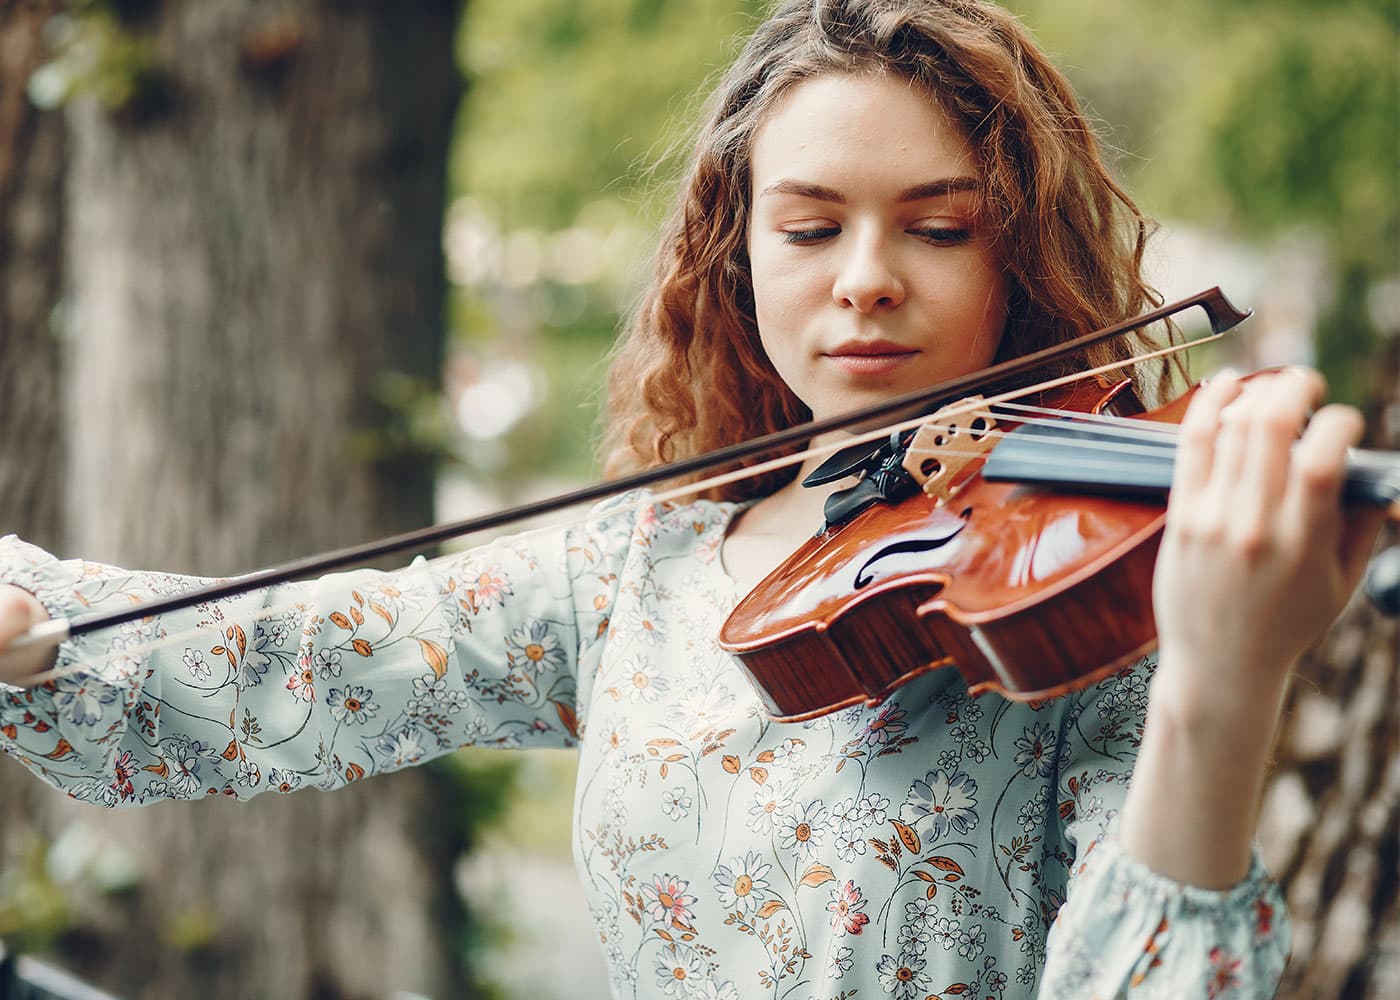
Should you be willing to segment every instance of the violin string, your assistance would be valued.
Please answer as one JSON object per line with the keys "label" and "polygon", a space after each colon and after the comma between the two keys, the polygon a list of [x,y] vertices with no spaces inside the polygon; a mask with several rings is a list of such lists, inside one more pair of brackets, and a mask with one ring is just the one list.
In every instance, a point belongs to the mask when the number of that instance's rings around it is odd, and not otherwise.
{"label": "violin string", "polygon": [[[808,447],[797,452],[648,495],[626,504],[613,505],[603,514],[588,513],[583,517],[526,530],[512,535],[517,540],[524,540],[537,533],[579,527],[598,517],[612,517],[704,492],[869,442],[886,439],[894,434],[921,426],[931,421],[930,415],[926,414],[879,428],[850,435],[838,442]],[[1117,361],[973,401],[952,404],[938,411],[938,418],[947,418],[973,415],[990,407],[1008,404],[1013,400],[1078,382],[1223,338],[1225,330],[1139,354],[1127,360]],[[106,653],[94,653],[65,667],[56,667],[20,681],[29,686],[54,680],[80,672],[88,665],[132,658],[140,654],[186,641],[219,623],[210,622],[173,634],[132,643]],[[295,601],[279,606],[265,606],[257,610],[250,620],[256,622],[295,610],[302,601]],[[433,565],[463,556],[460,550],[429,559],[419,556],[413,566]]]}
{"label": "violin string", "polygon": [[1075,439],[1079,441],[1094,440],[1103,441],[1114,440],[1143,442],[1138,451],[1150,450],[1157,453],[1171,454],[1175,451],[1176,439],[1151,432],[1140,432],[1126,426],[1075,420],[1068,417],[1052,418],[1024,416],[1014,416],[1015,421],[1024,426],[1039,426],[1063,429],[1083,425],[1096,437],[1092,439]]}
{"label": "violin string", "polygon": [[[1105,433],[1117,433],[1127,436],[1169,440],[1179,437],[1178,425],[1156,421],[1107,414],[1083,413],[1078,411],[1009,402],[1000,405],[998,409],[1006,411],[1010,414],[1036,414],[1052,418],[1056,421],[1097,426],[1103,428]],[[1016,417],[1023,422],[1030,423],[1029,419]]]}
{"label": "violin string", "polygon": [[[226,626],[219,621],[210,621],[180,631],[125,644],[104,654],[96,654],[79,663],[52,669],[24,680],[24,684],[37,684],[67,676],[82,669],[84,664],[107,663],[130,659],[183,643]],[[1075,468],[1091,471],[1112,471],[1121,467],[1114,461],[1097,461],[1080,453],[1098,451],[1114,457],[1126,454],[1140,454],[1157,457],[1164,449],[1121,444],[1100,440],[1075,440],[1073,444],[1078,460]],[[237,616],[243,623],[254,624],[305,609],[307,602],[305,596],[237,612]],[[470,559],[478,551],[455,550],[430,559],[422,556],[409,566],[413,569],[433,568]],[[607,516],[615,516],[669,501],[663,493],[609,509]],[[1031,453],[1017,459],[1023,467],[1063,468],[1063,460]],[[939,449],[939,456],[946,458],[986,458],[986,452]],[[556,530],[558,526],[551,525],[532,528],[512,535],[512,541],[520,541],[536,535]],[[985,436],[1005,438],[1010,432],[992,428]]]}

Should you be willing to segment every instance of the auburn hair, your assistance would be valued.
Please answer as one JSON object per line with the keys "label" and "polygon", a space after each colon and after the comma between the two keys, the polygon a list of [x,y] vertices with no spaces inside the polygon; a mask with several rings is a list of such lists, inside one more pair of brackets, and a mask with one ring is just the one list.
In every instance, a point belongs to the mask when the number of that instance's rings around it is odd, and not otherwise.
{"label": "auburn hair", "polygon": [[[674,208],[661,233],[652,279],[611,359],[606,412],[605,473],[612,476],[684,458],[809,420],[811,413],[781,380],[759,344],[747,248],[752,144],[761,123],[793,85],[823,74],[894,73],[920,86],[969,137],[982,174],[981,218],[1007,271],[1010,303],[999,359],[1021,355],[1127,318],[1161,302],[1140,274],[1150,224],[1105,167],[1097,138],[1070,86],[1015,17],[997,6],[972,0],[787,0],[757,28],[710,98]],[[796,474],[789,469],[715,491],[711,498],[736,500],[766,495]],[[1134,345],[1122,340],[1088,350],[1066,367],[1128,360]]]}

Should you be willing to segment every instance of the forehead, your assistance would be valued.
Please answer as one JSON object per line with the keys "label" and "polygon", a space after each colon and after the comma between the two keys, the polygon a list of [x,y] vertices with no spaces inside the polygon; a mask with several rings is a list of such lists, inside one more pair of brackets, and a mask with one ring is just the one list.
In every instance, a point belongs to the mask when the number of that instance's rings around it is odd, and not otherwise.
{"label": "forehead", "polygon": [[829,74],[808,79],[790,88],[768,114],[755,134],[751,156],[751,181],[755,196],[779,179],[795,179],[860,190],[903,189],[911,184],[953,176],[979,176],[975,155],[964,132],[921,87],[901,77],[888,74],[854,75]]}

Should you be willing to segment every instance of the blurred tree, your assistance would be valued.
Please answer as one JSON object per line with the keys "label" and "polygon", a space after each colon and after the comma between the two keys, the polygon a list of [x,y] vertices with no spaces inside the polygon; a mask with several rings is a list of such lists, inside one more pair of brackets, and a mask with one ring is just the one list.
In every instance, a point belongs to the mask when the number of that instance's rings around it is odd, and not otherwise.
{"label": "blurred tree", "polygon": [[60,0],[0,6],[0,181],[0,360],[0,525],[24,524],[36,543],[56,547],[61,539],[61,492],[63,453],[59,408],[53,405],[59,394],[59,346],[52,321],[60,293],[62,269],[61,241],[64,134],[60,115],[42,111],[30,102],[25,89],[30,76],[46,58],[42,29],[60,6]]}
{"label": "blurred tree", "polygon": [[[59,299],[62,270],[61,242],[64,135],[62,115],[38,109],[25,95],[28,79],[47,57],[42,30],[60,6],[60,0],[0,6],[0,533],[22,530],[38,544],[57,549],[62,541],[62,470],[65,448],[61,426],[59,345],[52,320]],[[7,761],[0,765],[0,799],[6,816],[0,824],[0,936],[14,923],[5,898],[17,897],[21,883],[29,885],[26,919],[36,925],[49,925],[58,915],[57,899],[32,878],[32,859],[44,843],[32,824],[18,818],[34,815],[49,795],[28,773]]]}
{"label": "blurred tree", "polygon": [[1318,365],[1330,379],[1334,397],[1363,405],[1374,388],[1368,378],[1384,339],[1400,329],[1396,306],[1375,305],[1380,291],[1400,278],[1400,24],[1400,6],[1389,0],[1333,0],[1327,3],[1195,0],[1157,7],[1126,6],[1105,0],[1081,0],[1071,8],[1045,0],[1019,0],[1011,5],[1024,14],[1102,119],[1112,123],[1111,144],[1131,152],[1120,165],[1149,211],[1244,239],[1256,247],[1297,232],[1316,239],[1326,254],[1332,294],[1315,332]]}
{"label": "blurred tree", "polygon": [[[60,52],[30,83],[48,100],[67,99],[70,142],[68,365],[70,550],[126,564],[225,574],[423,524],[431,518],[432,462],[426,453],[387,448],[403,436],[379,430],[395,416],[376,402],[379,378],[391,370],[432,380],[439,360],[443,291],[440,239],[447,143],[459,85],[452,47],[460,4],[454,0],[423,0],[402,4],[206,0],[198,4],[72,0],[68,16],[49,22]],[[58,957],[77,972],[122,995],[164,997],[371,997],[402,990],[445,996],[471,992],[458,963],[463,924],[450,876],[464,827],[442,800],[456,795],[456,782],[434,769],[418,769],[325,796],[103,813],[46,796],[41,824],[63,835],[57,853],[93,872],[94,892],[74,899]],[[5,99],[27,69],[5,52]],[[41,439],[40,416],[24,426],[8,414],[2,425]],[[16,257],[6,257],[6,295],[14,299]],[[5,202],[7,235],[24,214]],[[4,527],[44,531],[18,514]]]}

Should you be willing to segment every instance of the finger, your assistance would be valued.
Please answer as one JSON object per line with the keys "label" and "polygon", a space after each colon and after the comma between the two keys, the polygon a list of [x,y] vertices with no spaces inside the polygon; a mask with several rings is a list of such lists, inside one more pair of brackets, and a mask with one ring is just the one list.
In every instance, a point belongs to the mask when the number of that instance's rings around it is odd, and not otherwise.
{"label": "finger", "polygon": [[1215,458],[1215,448],[1221,413],[1241,392],[1241,380],[1231,371],[1222,371],[1198,388],[1180,425],[1173,475],[1172,494],[1179,504],[1188,501],[1207,486]]}
{"label": "finger", "polygon": [[43,605],[30,593],[12,585],[0,585],[0,650],[6,648],[13,640],[29,631],[34,625],[47,619],[48,615]]}
{"label": "finger", "polygon": [[[1288,489],[1284,507],[1286,522],[1309,538],[1328,538],[1336,545],[1342,517],[1341,492],[1345,477],[1348,449],[1356,445],[1365,431],[1361,414],[1351,407],[1332,405],[1319,410],[1292,451]],[[1344,546],[1336,555],[1348,570],[1358,557]]]}
{"label": "finger", "polygon": [[32,594],[13,586],[0,584],[0,683],[27,685],[34,676],[50,668],[55,661],[57,649],[53,641],[31,648],[15,650],[10,648],[15,641],[48,618],[45,608]]}
{"label": "finger", "polygon": [[1349,595],[1357,587],[1365,573],[1379,533],[1386,521],[1386,509],[1378,506],[1343,510],[1342,538],[1339,547],[1343,580]]}
{"label": "finger", "polygon": [[1325,396],[1326,383],[1318,373],[1304,368],[1294,368],[1253,379],[1246,386],[1243,396],[1228,409],[1224,417],[1228,421],[1236,407],[1242,408],[1238,418],[1247,425],[1247,444],[1239,459],[1237,488],[1231,500],[1233,514],[1243,524],[1266,526],[1280,513],[1288,485],[1294,447],[1308,422],[1308,415]]}
{"label": "finger", "polygon": [[1348,449],[1357,445],[1364,431],[1364,423],[1360,413],[1352,407],[1334,404],[1324,407],[1315,414],[1291,452],[1289,476],[1291,498],[1297,513],[1308,519],[1334,511],[1338,508],[1346,469]]}
{"label": "finger", "polygon": [[27,603],[21,600],[17,594],[5,593],[0,595],[0,649],[7,645],[10,641],[28,630],[32,617],[32,613]]}
{"label": "finger", "polygon": [[1221,410],[1214,446],[1214,457],[1208,482],[1199,497],[1203,515],[1208,512],[1217,517],[1226,517],[1235,529],[1248,526],[1240,518],[1241,511],[1237,507],[1241,476],[1250,450],[1252,418],[1258,405],[1259,388],[1251,390],[1248,382],[1241,382],[1240,394]]}

